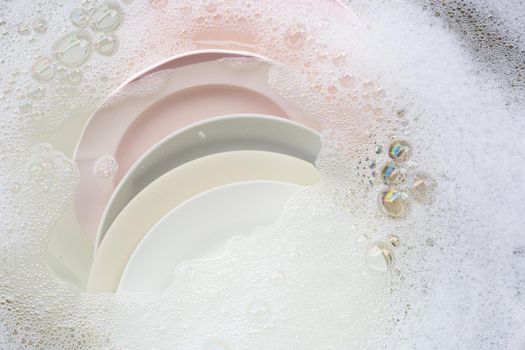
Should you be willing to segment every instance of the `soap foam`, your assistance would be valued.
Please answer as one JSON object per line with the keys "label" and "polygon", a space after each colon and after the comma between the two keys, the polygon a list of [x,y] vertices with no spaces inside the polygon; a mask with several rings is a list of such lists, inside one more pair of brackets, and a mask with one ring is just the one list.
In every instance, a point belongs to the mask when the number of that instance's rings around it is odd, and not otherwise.
{"label": "soap foam", "polygon": [[[109,3],[86,1],[76,4],[37,4],[27,0],[8,4],[0,18],[3,55],[2,76],[6,77],[1,98],[0,185],[2,189],[0,263],[0,348],[5,349],[345,349],[518,349],[525,341],[525,247],[521,216],[525,212],[522,162],[524,158],[523,25],[518,14],[524,10],[518,1],[503,5],[490,1],[443,3],[352,1],[348,5],[358,16],[348,15],[337,2],[251,1],[126,1]],[[231,241],[227,255],[212,261],[187,262],[176,269],[172,287],[158,295],[88,295],[55,277],[46,265],[46,252],[52,229],[73,194],[79,173],[70,159],[38,139],[92,113],[132,74],[173,55],[195,49],[223,47],[216,39],[216,31],[237,33],[236,49],[252,50],[281,64],[273,68],[270,81],[273,87],[323,126],[323,148],[316,164],[322,175],[321,183],[296,195],[277,224],[256,230],[250,238]],[[413,149],[410,163],[403,165],[409,175],[422,170],[437,180],[433,204],[420,205],[408,197],[408,216],[398,219],[388,218],[377,203],[384,189],[380,176],[391,142],[407,139]],[[67,33],[80,31],[92,42],[109,31],[118,39],[118,50],[107,57],[91,51],[87,62],[77,67],[58,65],[53,45]],[[386,244],[394,259],[388,272],[374,271],[367,263],[367,251],[377,243]],[[83,25],[78,13],[99,17],[108,10],[109,21]],[[152,79],[152,84],[138,87],[131,94],[149,93],[162,84],[163,79]],[[399,247],[388,246],[387,236],[395,233],[400,239]],[[39,77],[53,69],[50,80],[35,79],[35,61]],[[61,59],[75,64],[83,51]],[[45,96],[34,99],[35,87],[44,87]],[[31,28],[44,18],[47,30]],[[42,56],[56,63],[51,67],[43,66]]]}

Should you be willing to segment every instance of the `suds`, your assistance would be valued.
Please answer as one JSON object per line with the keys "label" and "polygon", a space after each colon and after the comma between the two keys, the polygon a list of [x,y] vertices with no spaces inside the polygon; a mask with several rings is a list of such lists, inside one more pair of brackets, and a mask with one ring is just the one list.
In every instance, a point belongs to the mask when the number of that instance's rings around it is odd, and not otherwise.
{"label": "suds", "polygon": [[[429,3],[353,1],[348,5],[357,16],[347,14],[335,1],[131,1],[69,4],[27,1],[5,4],[0,13],[0,35],[2,80],[0,146],[1,228],[0,253],[0,349],[381,349],[517,349],[525,343],[525,258],[523,253],[524,173],[523,23],[519,19],[524,4],[492,2]],[[163,294],[143,296],[98,296],[82,294],[74,287],[55,278],[46,266],[46,250],[53,226],[73,194],[78,172],[65,156],[35,140],[70,129],[102,104],[108,94],[133,74],[178,52],[224,46],[253,51],[283,64],[273,71],[271,85],[322,124],[324,145],[317,164],[323,176],[320,184],[295,196],[278,224],[256,231],[249,239],[232,241],[227,255],[211,262],[188,262],[175,271],[175,284]],[[406,172],[408,182],[422,172],[433,178],[432,200],[420,202],[407,186],[407,213],[401,218],[388,217],[377,201],[387,187],[381,174],[384,166],[394,160],[387,154],[395,140],[407,140],[411,146],[410,163],[397,164]],[[217,32],[235,34],[236,42],[226,44],[217,39]],[[401,243],[393,247],[391,235],[396,235]]]}

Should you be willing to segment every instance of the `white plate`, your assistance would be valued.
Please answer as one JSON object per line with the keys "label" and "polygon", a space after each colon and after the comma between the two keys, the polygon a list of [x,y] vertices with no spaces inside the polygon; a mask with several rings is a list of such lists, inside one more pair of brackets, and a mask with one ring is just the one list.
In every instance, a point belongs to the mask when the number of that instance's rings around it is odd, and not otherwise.
{"label": "white plate", "polygon": [[263,180],[281,181],[306,186],[314,184],[319,181],[319,173],[311,163],[301,159],[277,153],[261,151],[231,151],[212,155],[197,159],[184,164],[163,175],[145,188],[131,200],[111,225],[94,258],[87,286],[87,291],[96,293],[116,291],[122,273],[131,255],[149,229],[167,213],[181,203],[198,194],[215,187],[240,181]]}
{"label": "white plate", "polygon": [[279,219],[287,201],[302,187],[294,184],[271,181],[252,181],[250,182],[240,182],[219,187],[200,194],[179,205],[152,227],[131,257],[120,282],[118,292],[133,293],[144,293],[159,292],[167,288],[173,281],[173,271],[182,262],[190,260],[216,258],[225,252],[227,243],[234,237],[247,236],[257,227],[271,224]]}
{"label": "white plate", "polygon": [[243,114],[218,117],[200,122],[177,131],[157,144],[139,159],[120,182],[109,201],[102,218],[95,244],[96,251],[112,222],[133,197],[155,179],[172,169],[191,160],[215,153],[237,150],[261,150],[287,154],[314,163],[320,149],[320,137],[317,132],[296,122],[281,118],[269,116],[252,114]]}

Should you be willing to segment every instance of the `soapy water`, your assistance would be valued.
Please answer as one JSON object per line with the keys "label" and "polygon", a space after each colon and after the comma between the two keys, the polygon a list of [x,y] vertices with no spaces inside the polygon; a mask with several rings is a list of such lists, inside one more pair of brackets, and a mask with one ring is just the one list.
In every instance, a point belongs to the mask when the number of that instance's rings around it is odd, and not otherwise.
{"label": "soapy water", "polygon": [[[5,4],[0,15],[3,87],[1,108],[0,185],[2,189],[0,257],[0,349],[519,349],[525,342],[525,245],[521,217],[525,210],[522,162],[524,158],[523,23],[514,19],[524,10],[519,1],[502,4],[494,2],[407,2],[353,1],[347,5],[357,16],[350,15],[336,1],[133,1],[113,2],[85,1],[69,5],[27,1]],[[323,148],[316,164],[322,174],[321,183],[294,196],[278,223],[255,231],[249,238],[231,241],[226,255],[212,261],[187,262],[174,271],[174,283],[166,292],[153,295],[90,295],[57,278],[47,266],[47,247],[54,225],[70,201],[78,175],[68,143],[58,141],[62,129],[71,133],[129,76],[174,54],[196,49],[224,47],[216,31],[237,33],[231,47],[255,52],[282,64],[273,68],[270,84],[323,126]],[[105,177],[119,165],[103,158],[95,171]],[[133,91],[140,94],[155,90],[155,84]]]}

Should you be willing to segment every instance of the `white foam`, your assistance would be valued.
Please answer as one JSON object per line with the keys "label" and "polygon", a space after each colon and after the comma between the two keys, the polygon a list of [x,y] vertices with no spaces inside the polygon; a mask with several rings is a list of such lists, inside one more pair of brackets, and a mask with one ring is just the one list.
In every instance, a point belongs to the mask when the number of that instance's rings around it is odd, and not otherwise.
{"label": "white foam", "polygon": [[[92,55],[82,67],[82,81],[71,84],[72,69],[56,66],[52,80],[35,82],[31,69],[38,56],[53,57],[52,44],[67,32],[79,30],[68,19],[76,7],[97,8],[97,1],[58,5],[25,0],[7,4],[0,20],[3,83],[1,99],[0,160],[1,213],[0,268],[0,348],[5,349],[31,348],[54,349],[300,349],[518,349],[525,340],[525,257],[521,217],[524,212],[524,126],[523,69],[523,26],[518,15],[523,8],[519,1],[502,4],[490,1],[468,2],[455,6],[438,3],[423,9],[416,3],[354,0],[349,4],[360,20],[348,15],[335,2],[255,1],[202,1],[154,2],[124,1],[116,5],[124,20],[114,32],[120,44],[112,56]],[[36,145],[39,135],[65,127],[75,119],[85,119],[129,76],[174,54],[218,44],[210,33],[223,30],[249,33],[235,44],[236,48],[252,49],[284,64],[272,70],[271,85],[323,125],[323,149],[317,163],[323,177],[320,184],[294,197],[278,224],[256,231],[250,239],[233,241],[226,256],[210,262],[189,262],[175,271],[176,282],[164,294],[143,296],[99,296],[82,294],[72,285],[59,281],[46,267],[46,249],[52,228],[73,193],[78,174],[73,163],[46,145]],[[376,202],[384,187],[379,177],[390,142],[400,138],[409,140],[417,167],[438,180],[434,204],[424,206],[409,200],[409,216],[396,220],[386,217]],[[395,258],[391,273],[381,273],[368,268],[365,256],[371,242],[385,241],[390,233],[400,237],[400,247],[390,248]],[[463,6],[480,10],[475,20],[498,30],[512,49],[492,37],[473,34],[476,28]],[[44,18],[49,28],[44,32],[17,29]],[[46,97],[36,100],[27,94],[36,83],[45,86]],[[131,92],[148,93],[162,84],[162,78]],[[481,16],[491,12],[501,20]]]}

